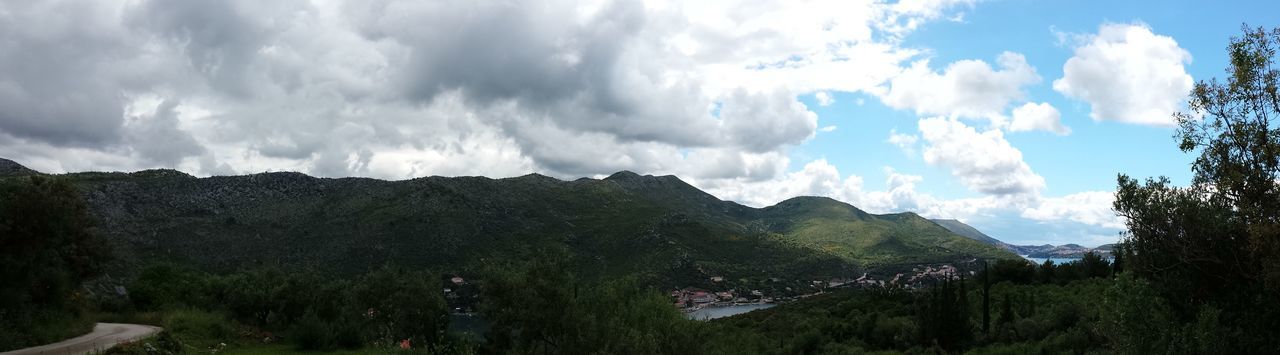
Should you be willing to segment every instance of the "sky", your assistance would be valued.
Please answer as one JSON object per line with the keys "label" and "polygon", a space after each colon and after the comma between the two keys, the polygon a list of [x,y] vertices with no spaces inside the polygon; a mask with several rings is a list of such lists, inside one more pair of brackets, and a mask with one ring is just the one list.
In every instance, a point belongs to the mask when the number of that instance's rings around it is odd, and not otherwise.
{"label": "sky", "polygon": [[1173,113],[1185,110],[1186,97],[1195,82],[1225,76],[1227,43],[1242,25],[1280,27],[1280,3],[1272,1],[1033,1],[1029,0],[669,1],[459,1],[50,0],[0,2],[0,156],[48,173],[174,168],[200,177],[292,170],[323,177],[361,176],[397,180],[433,175],[511,177],[535,172],[564,179],[604,176],[622,170],[658,175],[672,174],[722,199],[761,208],[800,195],[829,196],[874,213],[910,211],[932,218],[956,218],[1010,244],[1099,244],[1116,242],[1125,224],[1110,209],[1118,173],[1138,177],[1168,176],[1179,186],[1189,183],[1192,156],[1176,149]]}

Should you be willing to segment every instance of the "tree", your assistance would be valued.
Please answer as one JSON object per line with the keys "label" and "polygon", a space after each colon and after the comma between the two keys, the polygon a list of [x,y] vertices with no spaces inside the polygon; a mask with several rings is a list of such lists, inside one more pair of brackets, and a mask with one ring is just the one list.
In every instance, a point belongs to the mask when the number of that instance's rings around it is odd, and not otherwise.
{"label": "tree", "polygon": [[1112,270],[1113,274],[1119,274],[1124,271],[1124,267],[1125,261],[1128,256],[1129,249],[1126,245],[1126,243],[1117,243],[1112,252]]}
{"label": "tree", "polygon": [[108,258],[108,246],[93,233],[94,222],[77,188],[64,180],[36,176],[0,182],[0,280],[0,304],[20,308],[30,304],[45,306],[60,306],[81,282],[97,275]]}
{"label": "tree", "polygon": [[385,267],[364,277],[353,286],[354,304],[365,314],[365,318],[373,331],[375,343],[386,345],[396,343],[408,339],[414,347],[423,347],[435,353],[444,342],[449,320],[445,301],[436,276],[428,273]]}
{"label": "tree", "polygon": [[1017,284],[1026,284],[1031,283],[1035,276],[1035,267],[1031,263],[1024,259],[1002,259],[997,261],[990,271],[993,279],[992,282],[997,283],[1004,281],[1008,281]]}
{"label": "tree", "polygon": [[941,283],[932,285],[921,297],[917,302],[916,316],[919,326],[920,335],[923,343],[935,345],[947,350],[953,351],[961,349],[968,345],[972,335],[967,299],[963,294],[966,290],[963,285],[964,279],[960,280],[957,286],[951,275],[946,275]]}
{"label": "tree", "polygon": [[65,180],[36,176],[17,178],[0,178],[0,350],[54,341],[84,330],[75,322],[81,308],[75,300],[81,283],[97,275],[108,258],[108,246],[94,234],[94,222],[85,203],[76,187]]}
{"label": "tree", "polygon": [[1015,319],[1015,315],[1013,311],[1013,305],[1011,299],[1010,294],[1006,292],[1002,300],[1001,309],[997,322],[997,323],[1002,325],[1011,322]]}
{"label": "tree", "polygon": [[982,294],[982,329],[985,335],[989,332],[990,326],[990,290],[991,286],[989,272],[986,262],[984,260],[982,277],[983,281]]}
{"label": "tree", "polygon": [[1224,83],[1214,79],[1196,84],[1188,103],[1189,111],[1176,114],[1179,125],[1180,148],[1185,152],[1201,152],[1193,163],[1193,185],[1210,199],[1229,207],[1232,221],[1243,225],[1247,236],[1239,240],[1223,238],[1219,242],[1247,245],[1244,263],[1257,262],[1252,265],[1232,265],[1237,267],[1261,266],[1253,276],[1260,279],[1271,293],[1280,292],[1280,222],[1280,186],[1276,183],[1280,174],[1280,126],[1280,94],[1277,89],[1280,71],[1273,67],[1277,46],[1280,42],[1280,30],[1251,29],[1245,25],[1242,36],[1232,38],[1228,50],[1230,58],[1229,76]]}
{"label": "tree", "polygon": [[1110,276],[1111,270],[1111,265],[1097,253],[1091,251],[1085,254],[1079,262],[1081,269],[1084,278],[1098,278]]}
{"label": "tree", "polygon": [[491,325],[484,351],[491,353],[551,354],[679,354],[699,352],[699,330],[672,306],[668,298],[655,290],[646,288],[635,277],[627,277],[600,284],[582,282],[567,270],[568,253],[543,251],[543,256],[526,265],[496,267],[486,272],[481,286],[482,298],[481,310]]}
{"label": "tree", "polygon": [[1037,278],[1040,283],[1047,284],[1053,283],[1055,279],[1056,266],[1054,260],[1046,259],[1040,266],[1037,270]]}
{"label": "tree", "polygon": [[1181,151],[1198,154],[1192,165],[1193,179],[1189,187],[1175,187],[1164,177],[1141,182],[1120,174],[1114,207],[1128,227],[1120,250],[1124,270],[1143,278],[1168,305],[1171,323],[1205,323],[1203,329],[1220,328],[1219,319],[1231,319],[1234,327],[1242,329],[1230,342],[1244,349],[1280,348],[1274,329],[1280,329],[1280,184],[1280,121],[1280,94],[1277,89],[1280,72],[1273,68],[1280,31],[1245,28],[1242,35],[1232,38],[1227,48],[1230,59],[1227,79],[1197,82],[1189,98],[1187,111],[1174,114],[1179,126],[1176,136]]}

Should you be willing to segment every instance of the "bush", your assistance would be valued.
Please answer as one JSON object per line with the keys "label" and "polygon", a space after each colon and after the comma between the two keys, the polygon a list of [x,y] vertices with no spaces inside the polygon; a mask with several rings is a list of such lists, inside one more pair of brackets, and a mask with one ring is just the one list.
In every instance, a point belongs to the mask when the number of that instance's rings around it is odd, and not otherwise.
{"label": "bush", "polygon": [[174,333],[180,342],[200,348],[206,348],[231,341],[236,338],[236,333],[232,322],[221,314],[199,310],[178,310],[170,313],[165,317],[164,324],[165,329]]}
{"label": "bush", "polygon": [[1084,315],[1084,310],[1081,305],[1073,302],[1064,302],[1051,306],[1050,319],[1053,329],[1067,329],[1075,326],[1081,320]]}
{"label": "bush", "polygon": [[88,317],[73,311],[38,308],[21,312],[0,310],[0,350],[16,349],[31,346],[55,342],[88,333],[94,328],[94,321]]}
{"label": "bush", "polygon": [[1035,279],[1036,271],[1035,266],[1023,259],[1000,259],[989,270],[991,277],[991,283],[998,283],[1004,281],[1008,281],[1017,284],[1029,284]]}
{"label": "bush", "polygon": [[300,350],[322,350],[331,348],[334,344],[333,339],[329,325],[324,322],[313,312],[309,311],[294,325],[290,334],[292,339]]}

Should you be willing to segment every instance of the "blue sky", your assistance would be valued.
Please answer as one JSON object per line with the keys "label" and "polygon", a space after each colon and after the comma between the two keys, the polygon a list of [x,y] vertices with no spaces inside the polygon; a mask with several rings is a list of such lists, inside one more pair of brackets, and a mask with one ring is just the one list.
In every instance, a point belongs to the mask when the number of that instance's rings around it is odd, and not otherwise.
{"label": "blue sky", "polygon": [[[934,69],[940,71],[946,63],[968,59],[991,60],[998,52],[1013,51],[1024,55],[1043,80],[1026,88],[1029,100],[1048,102],[1061,111],[1061,122],[1072,129],[1071,135],[1061,136],[1041,131],[1006,135],[1009,142],[1022,152],[1024,161],[1046,180],[1044,195],[1061,196],[1083,191],[1112,191],[1119,173],[1137,177],[1169,176],[1175,184],[1184,185],[1192,178],[1188,166],[1195,155],[1179,151],[1173,138],[1175,128],[1091,120],[1089,104],[1053,91],[1052,80],[1063,77],[1063,64],[1074,55],[1074,46],[1059,39],[1064,35],[1089,35],[1105,24],[1135,24],[1149,27],[1156,34],[1171,37],[1194,58],[1184,69],[1197,81],[1224,76],[1227,38],[1239,34],[1241,25],[1276,27],[1280,3],[1236,1],[1220,2],[1171,1],[1158,4],[1136,1],[1070,1],[1058,2],[1009,0],[978,2],[959,19],[928,24],[904,39],[905,46],[925,49]],[[792,151],[791,169],[800,169],[805,162],[822,157],[842,171],[874,178],[883,166],[924,177],[917,189],[945,199],[968,198],[981,196],[953,179],[946,167],[930,165],[885,140],[887,131],[916,135],[916,114],[908,110],[890,108],[872,95],[857,93],[835,93],[835,103],[823,107],[813,96],[804,101],[818,113],[820,125],[836,125],[838,130],[821,134]],[[967,221],[999,238],[1016,243],[1062,242],[1079,233],[1081,244],[1096,244],[1117,230],[1076,223],[1022,223],[1015,217],[1006,215],[998,219],[979,219]],[[873,189],[886,189],[884,181],[868,177],[866,187]],[[1047,240],[1035,234],[1057,234]]]}
{"label": "blue sky", "polygon": [[[1173,127],[1157,127],[1090,120],[1088,104],[1070,99],[1052,90],[1051,80],[1062,77],[1062,64],[1074,54],[1072,46],[1059,43],[1055,32],[1082,34],[1094,33],[1104,23],[1145,24],[1158,34],[1170,36],[1194,58],[1185,70],[1197,81],[1223,76],[1227,59],[1225,49],[1229,37],[1239,34],[1241,25],[1276,27],[1280,3],[1261,1],[1168,1],[1156,6],[1144,1],[1057,1],[1006,0],[981,2],[964,12],[963,20],[931,23],[905,39],[907,46],[927,48],[936,65],[966,59],[989,60],[1002,51],[1014,51],[1024,54],[1044,80],[1028,88],[1032,100],[1049,102],[1062,111],[1062,121],[1074,131],[1064,138],[1041,132],[1008,136],[1009,141],[1023,152],[1025,161],[1047,178],[1046,194],[1059,195],[1080,191],[1114,189],[1116,174],[1123,173],[1136,177],[1167,176],[1180,185],[1190,180],[1188,165],[1194,156],[1177,150]],[[949,172],[900,153],[894,145],[885,142],[886,132],[896,129],[900,133],[914,133],[916,115],[908,110],[894,110],[869,95],[837,93],[835,104],[823,108],[811,97],[805,101],[818,112],[822,124],[838,125],[837,131],[819,135],[793,152],[792,169],[798,169],[806,161],[822,156],[841,169],[873,175],[883,166],[892,166],[924,176],[930,191],[945,198],[973,197],[974,193],[948,178]],[[869,180],[868,185],[884,188],[881,180]]]}
{"label": "blue sky", "polygon": [[536,172],[564,179],[605,176],[620,170],[659,175],[672,174],[720,198],[761,208],[798,195],[827,195],[875,213],[912,211],[931,218],[957,218],[1009,243],[1097,245],[1116,241],[1124,221],[1109,210],[1117,172],[1137,177],[1168,176],[1177,184],[1188,183],[1190,156],[1176,150],[1169,113],[1179,110],[1193,82],[1223,75],[1227,40],[1245,24],[1280,27],[1277,2],[946,0],[677,1],[665,0],[433,1],[53,0],[0,3],[0,126],[0,155],[45,172],[171,168],[202,176],[293,170],[325,177],[361,176],[401,180],[429,175],[509,177]]}

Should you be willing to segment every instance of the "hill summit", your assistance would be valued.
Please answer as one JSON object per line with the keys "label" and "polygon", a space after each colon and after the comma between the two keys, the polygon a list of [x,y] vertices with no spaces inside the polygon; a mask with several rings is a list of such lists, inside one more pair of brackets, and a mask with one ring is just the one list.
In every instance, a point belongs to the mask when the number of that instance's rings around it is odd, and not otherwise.
{"label": "hill summit", "polygon": [[0,158],[0,177],[9,176],[16,176],[35,175],[40,174],[40,172],[30,169],[14,161],[8,159]]}

